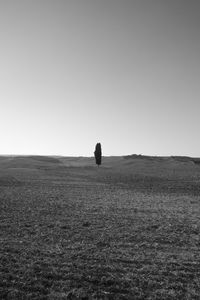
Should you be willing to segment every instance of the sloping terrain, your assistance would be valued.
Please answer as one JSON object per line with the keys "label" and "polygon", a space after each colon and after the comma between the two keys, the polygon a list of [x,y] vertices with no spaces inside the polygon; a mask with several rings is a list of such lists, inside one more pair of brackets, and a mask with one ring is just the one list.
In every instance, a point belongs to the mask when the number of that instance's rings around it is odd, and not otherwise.
{"label": "sloping terrain", "polygon": [[127,157],[103,157],[103,164],[99,169],[95,164],[93,158],[26,156],[0,157],[0,299],[137,299],[199,299],[200,293],[200,192],[200,166],[191,159],[182,159],[175,157],[143,157],[135,155]]}

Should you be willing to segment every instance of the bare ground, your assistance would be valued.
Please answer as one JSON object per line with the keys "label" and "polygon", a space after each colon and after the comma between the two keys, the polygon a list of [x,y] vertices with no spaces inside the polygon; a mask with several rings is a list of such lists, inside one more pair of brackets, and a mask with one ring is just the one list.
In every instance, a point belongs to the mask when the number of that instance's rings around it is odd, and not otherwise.
{"label": "bare ground", "polygon": [[200,211],[199,178],[200,171],[195,167],[195,179],[191,176],[179,176],[172,172],[165,177],[128,171],[124,169],[106,168],[95,168],[90,165],[78,167],[68,166],[58,161],[32,157],[23,162],[23,168],[19,168],[22,161],[16,160],[12,163],[3,160],[0,179],[0,299],[134,299],[200,299]]}

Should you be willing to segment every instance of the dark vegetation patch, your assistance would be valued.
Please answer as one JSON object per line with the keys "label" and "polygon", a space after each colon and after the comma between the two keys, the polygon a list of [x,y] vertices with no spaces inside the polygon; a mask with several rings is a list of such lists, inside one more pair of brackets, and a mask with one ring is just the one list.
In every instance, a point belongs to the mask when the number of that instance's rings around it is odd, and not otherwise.
{"label": "dark vegetation patch", "polygon": [[179,162],[192,162],[196,164],[200,164],[200,158],[189,157],[185,156],[171,156],[173,159]]}
{"label": "dark vegetation patch", "polygon": [[193,162],[198,165],[200,164],[200,159],[198,158],[193,158]]}
{"label": "dark vegetation patch", "polygon": [[179,162],[190,162],[194,160],[195,159],[190,157],[184,156],[172,156],[170,157]]}
{"label": "dark vegetation patch", "polygon": [[189,157],[185,156],[171,156],[175,161],[179,162],[188,163],[186,162],[191,162],[197,165],[199,165],[200,163],[200,158]]}

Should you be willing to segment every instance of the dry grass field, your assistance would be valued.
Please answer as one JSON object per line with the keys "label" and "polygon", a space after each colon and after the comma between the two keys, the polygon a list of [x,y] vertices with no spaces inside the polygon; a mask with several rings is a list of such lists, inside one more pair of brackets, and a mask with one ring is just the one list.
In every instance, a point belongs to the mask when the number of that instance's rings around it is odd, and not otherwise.
{"label": "dry grass field", "polygon": [[200,299],[200,169],[199,160],[179,157],[146,157],[133,155],[126,157],[103,157],[103,164],[99,169],[94,163],[94,158],[88,158],[27,156],[0,157],[0,299],[47,299],[51,300],[78,299],[182,299]]}

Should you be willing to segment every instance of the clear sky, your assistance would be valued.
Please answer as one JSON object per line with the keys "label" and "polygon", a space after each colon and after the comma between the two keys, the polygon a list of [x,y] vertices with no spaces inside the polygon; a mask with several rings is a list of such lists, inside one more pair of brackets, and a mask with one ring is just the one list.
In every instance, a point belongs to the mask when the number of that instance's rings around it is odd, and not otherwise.
{"label": "clear sky", "polygon": [[200,156],[200,0],[0,0],[0,154],[29,154],[79,156],[92,156],[96,142],[101,142],[104,155],[144,154],[149,155],[179,155]]}

